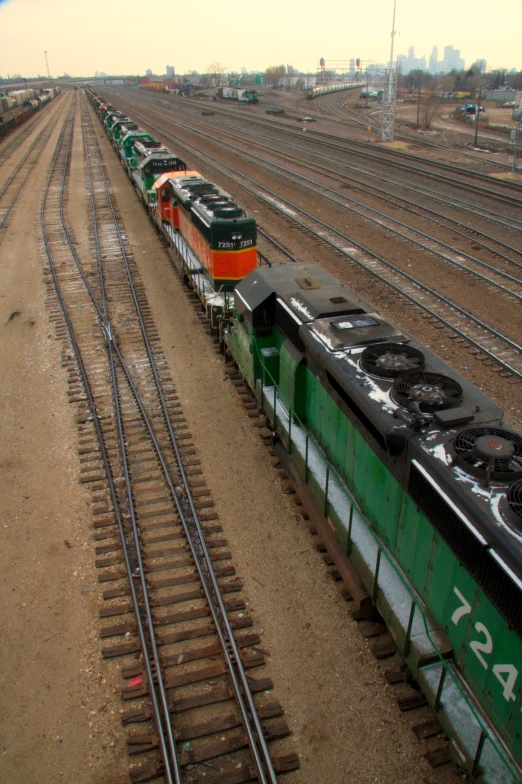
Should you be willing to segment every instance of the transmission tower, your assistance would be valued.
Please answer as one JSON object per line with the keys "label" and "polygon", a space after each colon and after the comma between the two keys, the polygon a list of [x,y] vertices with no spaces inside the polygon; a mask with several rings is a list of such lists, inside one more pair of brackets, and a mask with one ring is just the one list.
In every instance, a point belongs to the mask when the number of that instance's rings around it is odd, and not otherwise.
{"label": "transmission tower", "polygon": [[393,67],[388,69],[387,74],[387,80],[383,104],[380,135],[381,142],[392,142],[394,138],[394,128],[396,104],[397,70]]}
{"label": "transmission tower", "polygon": [[48,51],[44,51],[46,62],[48,78],[51,79],[51,78],[48,61],[47,52]]}
{"label": "transmission tower", "polygon": [[394,62],[395,13],[396,11],[396,0],[394,0],[393,17],[391,37],[391,46],[390,61],[387,76],[387,81],[383,104],[383,108],[380,135],[381,142],[392,142],[394,137],[394,128],[396,104],[397,72]]}

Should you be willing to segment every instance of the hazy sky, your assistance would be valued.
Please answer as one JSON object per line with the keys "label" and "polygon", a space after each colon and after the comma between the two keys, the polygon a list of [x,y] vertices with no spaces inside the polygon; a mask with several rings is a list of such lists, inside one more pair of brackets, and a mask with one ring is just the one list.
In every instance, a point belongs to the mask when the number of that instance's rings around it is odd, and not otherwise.
{"label": "hazy sky", "polygon": [[[195,0],[155,2],[148,0],[0,0],[0,76],[17,73],[27,76],[46,73],[44,51],[48,51],[51,74],[91,75],[97,70],[109,73],[144,73],[147,68],[163,74],[167,64],[174,65],[178,74],[191,70],[204,71],[212,60],[220,61],[229,70],[262,69],[271,64],[291,64],[301,70],[315,70],[318,59],[349,59],[353,57],[380,62],[389,58],[393,0],[375,0],[363,2],[300,0],[262,0],[258,2],[229,3],[212,0]],[[395,54],[406,53],[409,46],[414,46],[416,56],[429,55],[433,46],[437,44],[441,60],[444,45],[450,44],[459,49],[468,66],[477,58],[486,58],[489,66],[522,69],[522,51],[520,43],[522,0],[433,0],[397,0]]]}

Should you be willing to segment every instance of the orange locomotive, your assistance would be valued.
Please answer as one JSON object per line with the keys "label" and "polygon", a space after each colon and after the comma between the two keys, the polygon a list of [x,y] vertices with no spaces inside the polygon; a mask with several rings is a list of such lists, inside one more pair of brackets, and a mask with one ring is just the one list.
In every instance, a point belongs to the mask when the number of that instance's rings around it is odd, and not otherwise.
{"label": "orange locomotive", "polygon": [[214,291],[229,291],[257,266],[256,235],[256,224],[254,219],[246,215],[244,211],[233,202],[232,197],[204,178],[196,171],[169,172],[160,176],[153,186],[157,194],[155,219],[162,227],[166,224],[181,235],[203,266],[203,270]]}

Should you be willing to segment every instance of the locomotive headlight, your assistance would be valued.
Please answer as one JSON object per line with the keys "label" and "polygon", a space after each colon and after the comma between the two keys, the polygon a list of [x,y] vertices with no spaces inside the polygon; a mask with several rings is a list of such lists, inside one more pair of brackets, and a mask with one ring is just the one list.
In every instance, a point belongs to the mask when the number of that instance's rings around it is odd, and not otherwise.
{"label": "locomotive headlight", "polygon": [[232,240],[241,240],[242,238],[242,234],[233,234],[232,236]]}

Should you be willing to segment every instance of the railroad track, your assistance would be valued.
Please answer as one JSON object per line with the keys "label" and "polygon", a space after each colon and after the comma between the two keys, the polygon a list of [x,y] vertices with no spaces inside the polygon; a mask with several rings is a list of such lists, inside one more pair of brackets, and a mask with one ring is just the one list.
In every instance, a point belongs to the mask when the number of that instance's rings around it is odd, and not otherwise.
{"label": "railroad track", "polygon": [[251,618],[246,612],[227,547],[153,323],[147,301],[104,168],[87,106],[82,102],[82,125],[91,213],[90,250],[81,260],[65,209],[76,105],[72,107],[60,136],[41,206],[41,227],[48,267],[48,286],[57,332],[65,341],[65,363],[70,373],[70,401],[79,403],[81,478],[93,490],[98,581],[108,586],[100,616],[110,623],[102,629],[104,658],[133,656],[122,669],[127,681],[121,696],[133,706],[123,714],[123,723],[133,728],[128,738],[129,754],[142,756],[143,763],[131,768],[131,780],[138,783],[162,776],[166,782],[276,782],[276,775],[299,765],[295,754],[270,759],[268,740],[289,734],[279,703],[268,702],[265,692],[273,686],[267,677],[254,678],[247,672],[265,663]]}
{"label": "railroad track", "polygon": [[[339,169],[359,173],[366,177],[374,178],[407,191],[430,199],[477,218],[482,219],[508,229],[522,230],[522,221],[508,217],[504,214],[447,195],[442,192],[420,186],[416,186],[406,180],[383,174],[373,169],[340,161],[338,157],[331,156],[324,153],[315,153],[312,149],[288,142],[280,142],[281,146],[297,152],[295,156],[275,150],[266,145],[266,137],[248,131],[249,140],[253,137],[262,140],[254,142],[256,146],[272,155],[296,162],[299,166],[303,166],[312,171],[330,176],[357,188],[363,192],[370,192],[377,195],[381,200],[395,207],[398,202],[408,211],[420,216],[426,217],[432,222],[445,228],[438,219],[457,226],[463,237],[469,232],[518,255],[520,250],[465,223],[443,213],[439,212],[395,194],[390,198],[390,191],[369,184],[353,176],[341,175]],[[214,125],[222,125],[229,139],[235,139],[244,144],[246,140],[232,131],[232,126],[217,121]],[[336,170],[304,161],[303,155],[314,156],[322,162],[331,162],[336,165]],[[202,124],[198,122],[199,116],[191,113],[191,129]],[[501,256],[497,251],[484,243],[483,247]]]}
{"label": "railroad track", "polygon": [[[0,166],[9,158],[12,153],[16,151],[33,132],[43,118],[44,109],[42,109],[33,116],[33,118],[15,129],[0,141]],[[12,136],[17,129],[21,129],[17,136]],[[9,142],[5,141],[9,136]]]}
{"label": "railroad track", "polygon": [[24,186],[45,148],[54,128],[54,122],[61,108],[61,106],[53,115],[38,134],[23,157],[7,180],[0,189],[0,241],[2,229],[6,228],[8,219],[15,204]]}
{"label": "railroad track", "polygon": [[[349,127],[354,125],[363,128],[367,128],[370,121],[374,123],[375,119],[371,119],[366,115],[362,116],[350,106],[355,101],[349,100],[344,103],[342,101],[342,96],[337,93],[327,96],[331,99],[338,98],[337,105],[332,106],[332,101],[328,101],[329,112],[336,117],[338,122]],[[401,139],[405,141],[419,146],[447,151],[456,152],[477,162],[477,157],[472,151],[464,149],[460,146],[453,146],[430,140],[423,138],[413,131],[397,130],[397,127],[394,134],[396,139]],[[506,163],[486,159],[480,162],[497,169],[507,170],[510,166]],[[494,136],[499,141],[506,142],[506,137],[505,136]],[[372,106],[368,106],[369,109],[375,108],[375,104]],[[472,129],[470,129],[470,139],[472,134]],[[446,130],[452,130],[450,126]]]}
{"label": "railroad track", "polygon": [[[442,191],[413,183],[366,166],[340,161],[339,156],[333,156],[323,152],[319,153],[308,147],[288,142],[277,142],[284,147],[297,152],[296,156],[284,155],[266,145],[266,135],[257,134],[249,130],[247,134],[249,139],[253,137],[260,140],[255,142],[257,146],[278,157],[293,158],[300,166],[305,165],[313,171],[333,176],[339,180],[341,176],[352,188],[352,185],[363,191],[370,191],[394,206],[398,200],[409,211],[419,211],[429,218],[433,216],[435,223],[439,218],[457,227],[463,236],[471,231],[477,236],[482,236],[486,241],[519,254],[520,250],[511,247],[506,243],[478,230],[471,229],[467,224],[441,212],[436,211],[396,194],[390,200],[390,191],[367,183],[356,177],[339,174],[339,169],[369,177],[419,196],[440,203],[446,207],[497,225],[505,229],[522,230],[522,222],[516,218],[507,216],[505,212],[499,212],[456,197]],[[214,125],[222,125],[229,139],[235,138],[241,143],[245,142],[244,138],[235,134],[235,127],[213,120]],[[184,111],[184,114],[191,118],[191,129],[201,124],[199,115]],[[321,163],[316,166],[308,162],[303,164],[303,156],[317,157]],[[321,165],[325,161],[330,161],[336,166],[336,172]],[[297,134],[297,138],[302,139],[302,135]]]}
{"label": "railroad track", "polygon": [[[321,165],[314,167],[308,163],[303,164],[303,155],[317,157],[321,162],[330,161],[339,169],[357,173],[397,187],[413,194],[417,194],[422,198],[426,197],[445,206],[509,229],[522,230],[522,221],[490,208],[481,206],[436,189],[414,183],[367,166],[341,161],[338,156],[333,156],[323,152],[316,152],[308,146],[278,140],[278,145],[298,152],[295,161],[317,171],[331,172]],[[394,199],[400,199],[402,203],[436,216],[460,226],[462,231],[470,230],[466,224],[442,213],[432,211],[428,208],[399,196],[394,196]],[[371,189],[382,198],[382,194],[389,195],[389,191],[363,182],[355,177],[344,175],[345,179],[363,190]],[[246,133],[248,137],[258,139],[255,143],[271,154],[283,157],[281,153],[268,147],[266,143],[266,135],[254,133],[250,128]],[[244,143],[245,139],[235,133],[237,127],[213,119],[213,126],[220,125],[224,128],[228,138],[235,138]],[[208,130],[208,126],[203,124],[199,115],[191,112],[184,106],[184,114],[191,119],[191,126],[201,125]],[[503,243],[482,233],[485,238],[509,249],[509,245]],[[304,136],[292,130],[293,135],[302,142]],[[460,182],[454,181],[453,186],[458,187]],[[176,121],[180,118],[177,114]],[[338,172],[333,172],[338,177]],[[338,145],[332,145],[335,149]]]}
{"label": "railroad track", "polygon": [[[319,130],[308,128],[309,135],[317,144],[359,156],[365,159],[394,166],[403,171],[438,181],[452,187],[458,186],[474,194],[483,196],[488,199],[495,199],[504,204],[518,207],[522,206],[521,186],[513,183],[502,183],[501,190],[496,190],[494,186],[499,187],[499,183],[488,175],[468,170],[456,165],[426,159],[400,150],[379,148],[369,143],[346,138]],[[301,138],[301,134],[282,120],[273,117],[270,121],[254,115],[248,115],[249,126],[256,125],[264,130]],[[213,107],[214,113],[238,120],[238,113],[229,107]],[[195,108],[191,105],[178,100],[172,100],[173,109],[177,112]],[[155,107],[153,103],[145,100],[150,108]]]}
{"label": "railroad track", "polygon": [[320,242],[325,244],[356,265],[363,268],[409,302],[422,310],[426,317],[444,326],[480,360],[493,360],[501,374],[505,374],[518,381],[522,380],[522,347],[451,301],[389,262],[373,253],[341,232],[311,215],[297,205],[283,198],[236,170],[174,135],[142,116],[144,124],[178,147],[182,147],[296,225]]}

